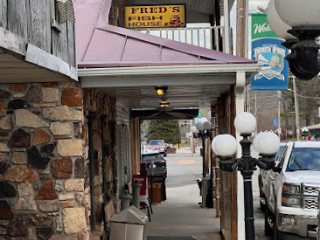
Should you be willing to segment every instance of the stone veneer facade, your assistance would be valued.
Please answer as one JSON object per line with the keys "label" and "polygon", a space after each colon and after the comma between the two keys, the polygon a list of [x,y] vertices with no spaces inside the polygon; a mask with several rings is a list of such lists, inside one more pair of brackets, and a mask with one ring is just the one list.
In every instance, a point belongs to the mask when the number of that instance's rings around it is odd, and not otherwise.
{"label": "stone veneer facade", "polygon": [[[83,89],[84,94],[85,136],[85,148],[88,172],[86,180],[88,183],[84,192],[90,194],[91,201],[91,226],[92,232],[98,236],[102,236],[103,239],[107,239],[110,227],[110,218],[119,211],[118,184],[117,168],[119,167],[116,158],[116,132],[117,128],[116,119],[116,100],[113,98],[103,93],[98,89]],[[90,193],[89,188],[93,189]]]}
{"label": "stone veneer facade", "polygon": [[75,240],[95,238],[90,236],[90,202],[86,150],[87,141],[85,136],[89,129],[84,125],[83,92],[78,82],[67,81],[54,83],[0,84],[0,240],[9,239],[70,239]]}

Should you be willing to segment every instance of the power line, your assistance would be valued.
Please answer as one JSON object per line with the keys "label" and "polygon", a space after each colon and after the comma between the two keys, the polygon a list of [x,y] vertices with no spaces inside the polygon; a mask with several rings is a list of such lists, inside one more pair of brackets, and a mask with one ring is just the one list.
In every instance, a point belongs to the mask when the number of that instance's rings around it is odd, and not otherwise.
{"label": "power line", "polygon": [[[320,99],[320,97],[314,97],[306,96],[298,94],[295,94],[298,96],[304,98],[316,99]],[[293,90],[291,89],[289,89],[287,90],[293,92]]]}

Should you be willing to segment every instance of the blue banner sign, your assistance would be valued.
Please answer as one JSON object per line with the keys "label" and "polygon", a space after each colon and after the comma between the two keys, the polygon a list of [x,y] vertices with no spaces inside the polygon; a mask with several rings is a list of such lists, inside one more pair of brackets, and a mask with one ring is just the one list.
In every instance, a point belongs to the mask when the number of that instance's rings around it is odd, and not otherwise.
{"label": "blue banner sign", "polygon": [[288,63],[285,59],[286,55],[288,54],[288,50],[280,44],[284,41],[279,38],[273,33],[268,24],[266,18],[266,14],[252,14],[252,59],[257,61],[258,63],[262,65],[262,69],[258,73],[252,77],[251,86],[252,90],[288,90]]}
{"label": "blue banner sign", "polygon": [[278,118],[274,118],[273,121],[273,126],[274,128],[278,128],[279,127],[279,123]]}

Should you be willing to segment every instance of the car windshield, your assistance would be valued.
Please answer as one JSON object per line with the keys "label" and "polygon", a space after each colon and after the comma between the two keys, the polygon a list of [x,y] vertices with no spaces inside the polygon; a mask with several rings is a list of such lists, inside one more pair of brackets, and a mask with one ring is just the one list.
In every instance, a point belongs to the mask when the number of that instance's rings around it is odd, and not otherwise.
{"label": "car windshield", "polygon": [[307,170],[320,171],[320,148],[294,148],[292,151],[286,171],[288,172],[291,171]]}
{"label": "car windshield", "polygon": [[275,162],[278,162],[280,156],[284,148],[284,146],[280,146],[278,152],[276,154],[275,158]]}
{"label": "car windshield", "polygon": [[162,140],[154,140],[150,141],[149,145],[164,145],[164,141]]}
{"label": "car windshield", "polygon": [[148,155],[143,155],[142,157],[142,161],[144,162],[151,161],[155,161],[164,160],[164,158],[160,155],[162,154],[150,154]]}

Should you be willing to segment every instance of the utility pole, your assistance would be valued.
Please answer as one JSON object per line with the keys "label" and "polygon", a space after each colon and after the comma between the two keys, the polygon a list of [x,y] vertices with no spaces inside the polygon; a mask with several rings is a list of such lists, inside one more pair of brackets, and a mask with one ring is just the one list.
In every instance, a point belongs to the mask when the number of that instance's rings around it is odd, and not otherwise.
{"label": "utility pole", "polygon": [[294,94],[295,110],[295,115],[296,129],[297,139],[299,142],[300,138],[299,134],[300,132],[300,120],[299,115],[300,117],[299,108],[299,104],[296,91],[296,81],[295,81],[296,79],[294,75],[292,75],[293,88]]}
{"label": "utility pole", "polygon": [[282,131],[281,126],[281,91],[278,91],[278,133],[280,139]]}
{"label": "utility pole", "polygon": [[246,57],[246,53],[247,41],[248,37],[247,36],[247,1],[249,0],[237,0],[237,15],[236,34],[236,50],[237,56],[244,57]]}
{"label": "utility pole", "polygon": [[[257,120],[258,123],[257,109],[257,96],[255,91],[254,93],[254,97],[255,101],[254,99],[255,105],[254,111],[255,115],[255,116]],[[258,130],[258,126],[256,126],[257,132]]]}

